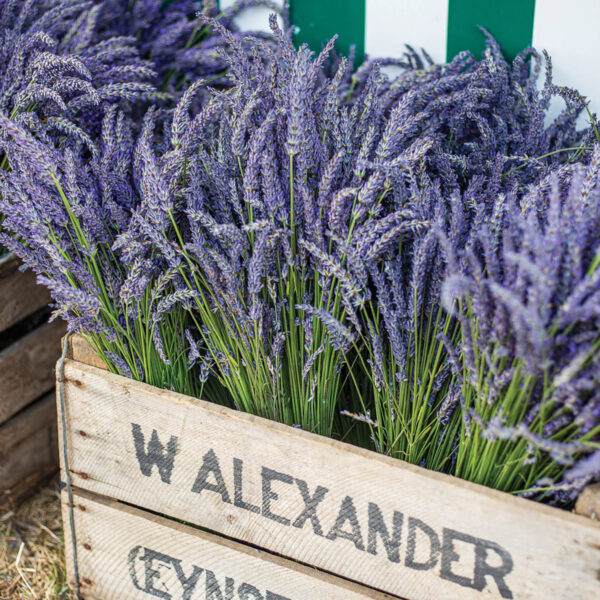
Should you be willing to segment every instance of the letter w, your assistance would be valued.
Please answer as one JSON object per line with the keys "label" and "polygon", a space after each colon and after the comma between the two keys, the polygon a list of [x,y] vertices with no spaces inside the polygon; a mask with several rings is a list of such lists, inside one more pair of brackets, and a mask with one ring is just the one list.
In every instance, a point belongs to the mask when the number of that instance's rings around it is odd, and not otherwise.
{"label": "letter w", "polygon": [[146,449],[144,436],[139,425],[131,422],[132,432],[136,455],[139,465],[141,471],[144,476],[150,477],[152,473],[152,465],[156,465],[162,481],[170,485],[175,456],[178,451],[178,438],[172,435],[165,450],[163,445],[159,440],[157,431],[153,429],[149,442]]}

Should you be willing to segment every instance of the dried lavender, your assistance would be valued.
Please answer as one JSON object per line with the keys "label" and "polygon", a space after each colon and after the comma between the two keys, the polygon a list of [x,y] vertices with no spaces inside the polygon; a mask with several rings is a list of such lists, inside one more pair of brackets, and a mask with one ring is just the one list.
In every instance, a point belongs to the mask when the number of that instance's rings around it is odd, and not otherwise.
{"label": "dried lavender", "polygon": [[[534,48],[526,48],[511,64],[506,61],[497,42],[484,30],[488,41],[482,59],[478,60],[469,52],[459,53],[449,64],[438,65],[422,61],[410,48],[407,57],[400,61],[401,72],[397,77],[385,79],[380,90],[380,108],[394,123],[393,135],[415,140],[427,135],[435,140],[427,161],[429,174],[441,183],[446,195],[465,190],[479,180],[480,184],[488,181],[498,162],[502,161],[500,187],[507,191],[516,184],[523,188],[544,176],[551,170],[565,164],[589,159],[594,141],[594,128],[577,129],[577,119],[586,106],[586,100],[574,90],[555,85],[552,80],[552,64],[549,56],[545,55],[545,71],[542,75],[542,57]],[[350,103],[357,90],[361,91],[372,70],[379,68],[378,61],[368,61],[355,72],[346,76],[340,88],[346,90],[351,79]],[[561,97],[565,103],[565,109],[548,124],[547,119],[548,107],[553,97]],[[544,80],[542,86],[537,85],[541,76]]]}
{"label": "dried lavender", "polygon": [[135,102],[155,100],[160,97],[151,81],[155,76],[151,63],[140,57],[135,38],[129,37],[98,39],[98,20],[101,7],[92,1],[68,0],[45,0],[41,2],[17,3],[6,1],[0,5],[0,110],[12,119],[24,123],[38,135],[72,133],[76,125],[90,133],[102,123],[102,106],[119,102],[122,108],[129,107]]}
{"label": "dried lavender", "polygon": [[212,18],[229,31],[234,39],[250,53],[252,49],[252,39],[265,39],[269,37],[262,32],[241,32],[235,22],[236,18],[248,8],[263,6],[280,15],[287,27],[288,20],[287,7],[270,0],[240,0],[227,9],[220,10],[215,1],[179,0],[168,2],[161,0],[137,0],[126,2],[119,0],[104,0],[98,2],[99,12],[98,34],[101,38],[120,37],[135,37],[140,56],[151,62],[155,77],[152,82],[158,87],[174,95],[178,95],[190,85],[200,80],[210,81],[215,85],[228,85],[226,54],[229,52],[228,41],[220,35],[216,35],[210,24],[204,19]]}
{"label": "dried lavender", "polygon": [[575,497],[581,488],[600,473],[586,456],[595,451],[600,440],[600,397],[598,393],[600,366],[600,190],[598,178],[600,150],[597,146],[588,166],[572,168],[567,177],[554,172],[531,188],[520,201],[513,195],[497,200],[498,224],[482,226],[460,258],[459,272],[453,270],[447,283],[448,297],[462,298],[457,316],[462,326],[462,380],[465,422],[458,447],[455,472],[458,476],[509,491],[551,496],[562,503]]}
{"label": "dried lavender", "polygon": [[[195,326],[213,358],[213,369],[241,409],[331,436],[338,409],[346,356],[358,341],[361,325],[358,313],[371,297],[364,262],[377,259],[405,232],[415,231],[427,226],[408,211],[387,216],[386,195],[404,194],[405,184],[400,170],[419,161],[431,146],[425,141],[408,144],[390,137],[377,101],[382,77],[376,69],[350,108],[337,93],[337,77],[323,77],[323,66],[332,43],[315,60],[307,48],[294,49],[288,37],[272,21],[278,49],[260,43],[256,53],[247,54],[231,34],[212,21],[232,48],[231,62],[232,90],[212,93],[212,100],[194,116],[186,115],[195,88],[187,91],[173,121],[172,149],[161,158],[152,154],[150,144],[138,149],[144,175],[152,189],[172,191],[153,202],[143,201],[132,222],[138,228],[133,237],[142,241],[148,255],[159,250],[166,267],[178,269],[189,290],[195,293]],[[150,139],[154,125],[152,116],[147,120],[145,139]],[[266,67],[261,57],[272,55]]]}
{"label": "dried lavender", "polygon": [[[53,317],[66,319],[70,330],[83,333],[114,371],[160,386],[196,395],[201,390],[201,383],[189,367],[186,355],[181,349],[185,343],[183,333],[187,323],[186,291],[181,289],[181,280],[174,274],[161,272],[152,259],[125,261],[120,257],[126,250],[135,254],[135,243],[122,250],[115,244],[118,236],[127,230],[139,199],[133,149],[135,128],[127,115],[114,106],[104,116],[101,139],[95,144],[83,147],[76,139],[63,148],[38,140],[26,129],[0,113],[0,147],[7,159],[7,168],[0,171],[0,212],[5,215],[4,232],[0,234],[0,242],[13,251],[38,275],[38,282],[49,287],[54,305]],[[164,340],[164,346],[158,348],[153,342],[157,339]]]}

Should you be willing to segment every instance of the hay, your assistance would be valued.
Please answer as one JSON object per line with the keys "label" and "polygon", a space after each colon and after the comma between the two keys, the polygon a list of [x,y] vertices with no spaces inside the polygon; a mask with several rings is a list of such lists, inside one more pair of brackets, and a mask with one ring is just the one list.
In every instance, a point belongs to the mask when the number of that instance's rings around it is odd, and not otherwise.
{"label": "hay", "polygon": [[73,598],[66,583],[63,548],[63,537],[58,487],[54,485],[44,488],[33,497],[25,502],[16,510],[0,515],[0,600],[32,599],[39,600],[69,600]]}

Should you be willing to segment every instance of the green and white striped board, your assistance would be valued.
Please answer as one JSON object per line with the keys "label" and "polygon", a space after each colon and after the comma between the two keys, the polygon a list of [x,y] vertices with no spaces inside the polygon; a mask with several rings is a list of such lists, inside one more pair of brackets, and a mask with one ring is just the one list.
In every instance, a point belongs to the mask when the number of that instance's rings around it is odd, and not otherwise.
{"label": "green and white striped board", "polygon": [[[251,7],[246,9],[234,20],[236,24],[240,29],[250,31],[270,31],[269,24],[269,16],[272,11],[262,5],[255,7]],[[228,8],[236,4],[237,0],[219,0],[219,6],[221,9]],[[278,5],[283,6],[284,0],[274,0]],[[280,20],[280,25],[282,24]]]}
{"label": "green and white striped board", "polygon": [[[314,50],[319,50],[323,42],[338,33],[338,49],[345,53],[351,44],[355,44],[359,60],[365,53],[371,57],[400,56],[405,50],[405,43],[419,49],[424,48],[437,63],[449,60],[461,50],[469,49],[478,57],[484,47],[484,37],[477,25],[484,26],[497,39],[508,57],[512,58],[530,44],[539,50],[546,49],[552,57],[555,83],[576,88],[591,100],[592,109],[600,112],[600,81],[592,57],[600,56],[600,0],[468,0],[290,0],[291,21],[297,28],[296,38],[299,43],[307,42]],[[252,8],[239,17],[242,28],[268,29],[268,8]],[[221,7],[233,5],[234,0],[221,0]]]}

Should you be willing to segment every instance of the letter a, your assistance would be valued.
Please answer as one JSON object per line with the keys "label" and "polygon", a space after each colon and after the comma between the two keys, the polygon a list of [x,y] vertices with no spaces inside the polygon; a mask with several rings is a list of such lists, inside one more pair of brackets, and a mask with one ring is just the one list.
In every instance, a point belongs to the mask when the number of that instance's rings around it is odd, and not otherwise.
{"label": "letter a", "polygon": [[[223,502],[231,504],[230,496],[226,487],[225,483],[218,459],[213,449],[211,449],[203,456],[203,463],[199,471],[191,491],[200,494],[204,489],[215,492],[221,496]],[[215,480],[215,483],[208,482],[208,477],[211,472]]]}

